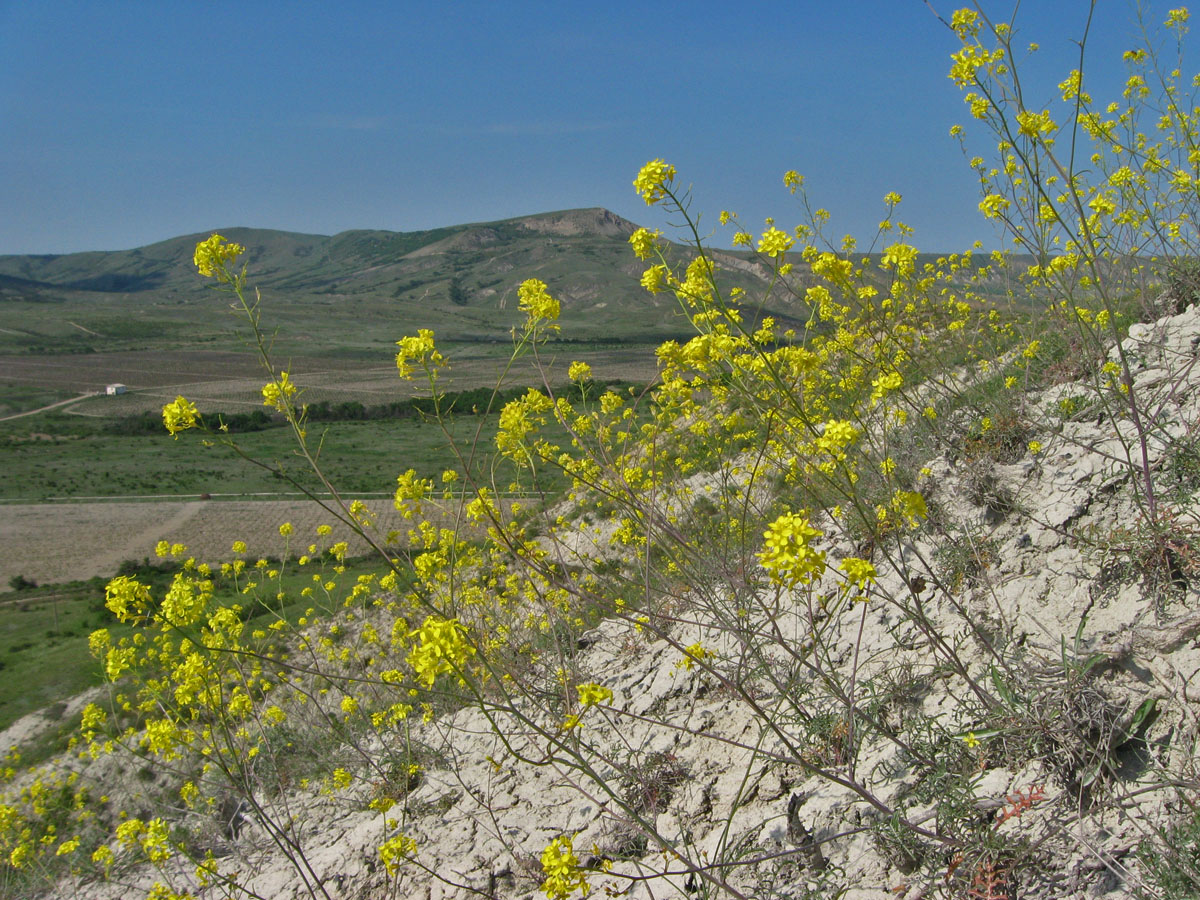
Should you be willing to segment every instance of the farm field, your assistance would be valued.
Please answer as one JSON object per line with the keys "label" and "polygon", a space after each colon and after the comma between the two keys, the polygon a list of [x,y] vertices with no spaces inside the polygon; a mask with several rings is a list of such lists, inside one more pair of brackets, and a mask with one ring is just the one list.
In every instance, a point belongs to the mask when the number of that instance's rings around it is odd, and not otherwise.
{"label": "farm field", "polygon": [[[151,434],[112,434],[98,424],[59,412],[0,424],[0,455],[5,476],[0,482],[0,501],[31,503],[46,501],[149,498],[178,499],[209,496],[272,495],[322,488],[303,459],[297,456],[291,431],[281,426],[233,435],[242,451],[251,459],[273,463],[286,473],[287,479],[241,457],[234,450],[192,431],[173,439],[164,431]],[[447,420],[446,427],[418,418],[311,423],[308,438],[315,452],[319,445],[321,466],[339,490],[355,493],[374,493],[393,489],[396,476],[412,467],[423,477],[438,477],[447,468],[463,469],[449,454],[448,433],[461,448],[478,439],[490,444],[495,432],[497,416],[456,415]],[[510,481],[511,472],[501,469],[496,476],[502,487]]]}
{"label": "farm field", "polygon": [[[348,541],[351,555],[365,555],[370,547],[310,500],[296,499],[135,501],[5,504],[0,524],[0,584],[7,585],[18,575],[44,585],[113,575],[124,561],[152,558],[158,540],[183,543],[197,560],[214,564],[232,559],[232,541],[245,540],[250,555],[280,557],[305,553],[312,542],[326,547],[338,540]],[[407,525],[394,510],[390,496],[363,497],[375,519],[381,541],[389,530],[407,531]],[[278,534],[278,526],[286,521],[294,525],[290,543]],[[323,523],[335,526],[332,536],[318,538],[315,529]]]}
{"label": "farm field", "polygon": [[[109,383],[125,384],[129,392],[118,396],[98,396],[70,405],[70,412],[99,419],[156,412],[181,393],[205,411],[233,412],[260,409],[264,372],[257,358],[246,351],[189,350],[147,350],[113,353],[0,356],[0,419],[88,392],[101,393]],[[420,381],[401,381],[393,363],[394,345],[381,343],[377,350],[364,351],[345,349],[322,356],[278,356],[278,366],[286,368],[305,391],[301,402],[360,402],[365,405],[382,404],[428,391]],[[543,348],[543,361],[551,381],[564,381],[566,368],[575,358],[590,363],[596,378],[647,381],[655,376],[654,344],[577,344],[563,342]],[[442,390],[461,390],[494,385],[512,349],[507,342],[444,344],[443,349],[452,362],[441,381]],[[509,373],[508,384],[534,384],[543,379],[531,360],[525,359]]]}
{"label": "farm field", "polygon": [[[19,575],[44,584],[113,574],[123,561],[144,559],[161,538],[187,544],[200,559],[218,561],[227,555],[234,535],[266,553],[280,554],[277,525],[288,520],[310,535],[320,512],[287,480],[192,431],[173,439],[156,424],[162,405],[183,393],[210,416],[262,410],[263,372],[248,353],[195,350],[0,357],[0,391],[7,390],[8,410],[76,398],[55,410],[0,421],[0,502],[5,506],[0,531],[0,586]],[[325,472],[339,488],[353,496],[370,497],[383,531],[395,527],[389,494],[397,475],[410,468],[435,480],[446,467],[462,470],[448,454],[447,434],[438,423],[415,418],[313,423],[309,429]],[[388,351],[364,356],[344,349],[324,357],[299,357],[288,362],[304,402],[359,403],[371,407],[427,393],[427,385],[399,379]],[[547,377],[562,383],[570,360],[587,360],[597,378],[653,379],[656,365],[649,344],[614,345],[602,344],[552,346],[541,356]],[[495,385],[510,349],[507,345],[478,343],[447,347],[453,366],[439,385],[445,391]],[[247,457],[276,465],[310,491],[322,488],[296,453],[289,429],[273,427],[234,435]],[[447,420],[447,430],[460,448],[477,439],[491,446],[497,417],[457,415]],[[504,379],[509,387],[541,382],[543,374],[525,360]],[[117,433],[122,423],[149,412],[151,433]],[[77,398],[114,381],[128,385],[126,395]],[[489,476],[505,488],[513,473],[502,468]]]}
{"label": "farm field", "polygon": [[[111,575],[122,561],[147,557],[158,540],[185,543],[199,560],[218,561],[227,557],[233,539],[246,540],[253,552],[282,556],[286,551],[276,529],[283,521],[291,521],[296,529],[295,543],[303,553],[317,525],[334,521],[293,487],[222,446],[203,446],[201,435],[185,434],[176,442],[166,435],[120,436],[93,432],[4,445],[3,517],[0,521],[0,585],[19,575],[43,583]],[[321,456],[322,466],[348,498],[366,499],[381,533],[405,527],[393,510],[391,496],[397,475],[412,467],[423,477],[438,479],[445,468],[455,466],[447,453],[446,435],[437,424],[410,419],[329,423]],[[289,430],[273,428],[236,436],[247,453],[258,460],[280,460],[302,483],[316,490],[320,486],[294,454]],[[456,441],[493,440],[495,417],[458,416],[447,424]],[[489,475],[502,491],[513,477],[512,470],[501,467]],[[366,550],[352,541],[352,553]]]}

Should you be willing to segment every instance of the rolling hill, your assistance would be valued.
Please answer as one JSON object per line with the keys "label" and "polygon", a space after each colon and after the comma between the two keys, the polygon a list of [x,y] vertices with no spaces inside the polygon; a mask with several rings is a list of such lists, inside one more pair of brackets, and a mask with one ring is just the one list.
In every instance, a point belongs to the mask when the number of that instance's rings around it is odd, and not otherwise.
{"label": "rolling hill", "polygon": [[[689,330],[673,295],[649,295],[637,281],[646,264],[633,257],[626,239],[638,226],[604,209],[579,209],[418,232],[350,231],[328,236],[236,227],[213,229],[246,247],[250,282],[262,292],[264,319],[277,329],[280,349],[307,352],[318,333],[323,347],[354,353],[376,348],[420,327],[433,328],[442,340],[503,341],[519,318],[515,289],[525,278],[540,277],[562,303],[563,337],[576,340],[645,341],[683,334]],[[191,264],[194,245],[212,232],[200,232],[131,250],[50,255],[0,256],[0,297],[6,327],[0,331],[0,354],[34,354],[162,349],[201,344],[217,349],[236,349],[236,321]],[[761,292],[769,275],[766,267],[742,255],[723,253],[726,283]],[[772,313],[786,321],[804,313],[795,303],[782,303]]]}

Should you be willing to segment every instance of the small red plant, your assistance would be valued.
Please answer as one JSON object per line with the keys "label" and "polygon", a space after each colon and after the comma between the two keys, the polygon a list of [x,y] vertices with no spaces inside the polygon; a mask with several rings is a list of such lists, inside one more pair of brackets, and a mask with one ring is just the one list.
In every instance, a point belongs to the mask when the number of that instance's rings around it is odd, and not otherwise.
{"label": "small red plant", "polygon": [[1040,801],[1045,798],[1045,784],[1031,786],[1023,791],[1019,790],[1007,796],[1008,805],[1002,808],[998,814],[995,824],[997,828],[1011,818],[1018,818]]}
{"label": "small red plant", "polygon": [[1007,890],[1007,878],[1003,868],[995,862],[988,861],[980,863],[975,872],[967,896],[973,900],[1012,900]]}

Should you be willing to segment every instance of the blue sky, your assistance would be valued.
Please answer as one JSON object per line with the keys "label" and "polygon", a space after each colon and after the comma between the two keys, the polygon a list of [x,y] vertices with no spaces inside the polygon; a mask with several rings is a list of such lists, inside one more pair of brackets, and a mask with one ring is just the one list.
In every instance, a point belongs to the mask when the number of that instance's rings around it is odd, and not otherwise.
{"label": "blue sky", "polygon": [[[0,253],[48,253],[136,247],[173,236],[239,225],[328,234],[352,228],[415,230],[575,207],[604,206],[641,224],[665,228],[666,219],[636,198],[630,182],[644,161],[661,156],[675,165],[708,229],[721,209],[734,209],[751,229],[772,214],[782,226],[797,222],[797,208],[780,181],[787,168],[805,173],[813,201],[833,212],[833,230],[870,238],[890,189],[904,195],[899,217],[916,227],[919,247],[941,251],[965,249],[976,237],[996,246],[997,238],[977,212],[978,191],[949,127],[967,118],[959,92],[945,75],[956,41],[922,0],[643,3],[437,2],[85,2],[0,0]],[[1042,45],[1028,67],[1034,96],[1050,100],[1054,85],[1074,64],[1087,0],[1024,0],[1015,24],[1024,39]],[[1122,79],[1121,52],[1137,41],[1134,7],[1123,0],[1100,0],[1089,46],[1089,87],[1098,100],[1116,94]],[[985,4],[997,18],[1008,18],[1012,2]],[[1149,3],[1151,21],[1161,21],[1170,3]],[[929,0],[947,18],[960,1]],[[980,137],[971,148],[984,156],[989,146]]]}

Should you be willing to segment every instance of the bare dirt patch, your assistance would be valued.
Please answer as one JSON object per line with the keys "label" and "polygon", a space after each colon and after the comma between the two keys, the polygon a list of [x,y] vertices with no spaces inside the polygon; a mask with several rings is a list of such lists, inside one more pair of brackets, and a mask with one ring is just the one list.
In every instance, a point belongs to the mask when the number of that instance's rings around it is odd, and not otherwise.
{"label": "bare dirt patch", "polygon": [[[303,554],[313,542],[325,548],[335,541],[347,540],[351,556],[368,552],[368,545],[309,500],[206,500],[10,504],[0,507],[0,586],[19,574],[43,584],[111,576],[125,559],[153,558],[155,545],[161,539],[185,544],[197,560],[215,563],[233,558],[231,547],[234,540],[245,540],[251,555]],[[406,530],[406,525],[386,498],[366,501],[382,534],[391,529]],[[290,521],[294,529],[289,545],[278,533],[279,524]],[[315,528],[322,524],[334,525],[333,535],[318,538]]]}

